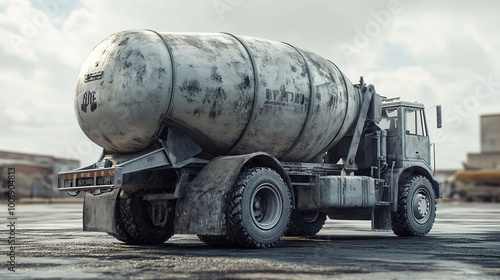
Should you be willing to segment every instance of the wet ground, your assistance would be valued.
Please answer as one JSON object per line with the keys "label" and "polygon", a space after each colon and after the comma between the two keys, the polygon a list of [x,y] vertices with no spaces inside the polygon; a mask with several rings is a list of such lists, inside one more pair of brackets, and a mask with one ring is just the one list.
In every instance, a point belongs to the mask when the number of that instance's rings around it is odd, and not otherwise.
{"label": "wet ground", "polygon": [[[390,232],[371,232],[369,221],[347,221],[329,220],[316,238],[286,238],[275,248],[263,250],[212,248],[205,245],[192,235],[176,235],[161,246],[131,246],[122,244],[106,234],[81,231],[81,204],[17,204],[15,273],[8,270],[8,246],[2,246],[0,279],[48,278],[113,279],[133,278],[154,279],[162,278],[191,279],[409,279],[500,279],[500,204],[454,204],[440,203],[438,207],[438,217],[431,233],[424,238],[398,238]],[[3,241],[9,236],[6,226],[2,225],[0,232]],[[2,214],[2,224],[8,224],[6,215]]]}

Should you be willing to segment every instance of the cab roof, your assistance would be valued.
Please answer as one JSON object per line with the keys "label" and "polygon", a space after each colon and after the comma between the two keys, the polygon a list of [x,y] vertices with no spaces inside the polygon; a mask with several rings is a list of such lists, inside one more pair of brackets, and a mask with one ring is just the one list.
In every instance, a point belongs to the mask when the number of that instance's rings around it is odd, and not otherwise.
{"label": "cab roof", "polygon": [[382,106],[383,108],[394,107],[401,107],[401,106],[405,107],[409,107],[419,109],[423,109],[425,108],[423,104],[421,103],[416,102],[402,101],[398,99],[397,100],[393,99],[387,99],[387,101],[382,101]]}

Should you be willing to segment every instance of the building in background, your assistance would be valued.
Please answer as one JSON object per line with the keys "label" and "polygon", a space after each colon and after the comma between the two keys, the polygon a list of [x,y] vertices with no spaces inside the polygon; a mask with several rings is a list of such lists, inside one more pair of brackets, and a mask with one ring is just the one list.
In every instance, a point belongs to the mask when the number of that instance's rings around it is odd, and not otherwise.
{"label": "building in background", "polygon": [[500,166],[500,114],[495,114],[491,115],[484,115],[480,117],[480,140],[481,142],[480,153],[468,153],[467,157],[467,161],[464,165],[464,169],[495,169]]}
{"label": "building in background", "polygon": [[41,155],[4,151],[0,151],[0,195],[5,198],[7,191],[7,168],[15,168],[15,173],[16,197],[20,198],[27,197],[37,197],[48,198],[62,196],[66,195],[57,191],[57,175],[59,172],[71,170],[78,168],[80,164],[79,160],[66,159],[45,155]]}
{"label": "building in background", "polygon": [[473,201],[489,201],[500,202],[500,114],[494,114],[490,115],[484,115],[480,117],[480,143],[481,141],[480,153],[468,153],[467,158],[467,162],[463,163],[465,170],[460,170],[455,173],[453,182],[451,180],[451,195],[458,195],[462,200]]}

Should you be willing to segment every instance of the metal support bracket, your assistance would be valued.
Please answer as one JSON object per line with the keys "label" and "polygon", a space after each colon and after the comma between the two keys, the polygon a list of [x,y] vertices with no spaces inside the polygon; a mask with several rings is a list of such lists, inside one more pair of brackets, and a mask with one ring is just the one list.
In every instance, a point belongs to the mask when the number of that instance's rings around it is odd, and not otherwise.
{"label": "metal support bracket", "polygon": [[171,210],[173,210],[168,207],[168,203],[167,200],[152,200],[151,202],[150,200],[149,212],[153,225],[163,227],[161,226],[165,226],[168,220],[168,215]]}
{"label": "metal support bracket", "polygon": [[160,167],[169,165],[170,163],[167,157],[165,150],[162,148],[140,156],[117,165],[116,165],[115,169],[117,168],[121,168],[124,175],[125,174],[130,173],[138,171]]}
{"label": "metal support bracket", "polygon": [[189,179],[189,175],[186,170],[182,169],[176,169],[176,170],[178,177],[174,194],[175,199],[176,198],[182,198],[185,196]]}
{"label": "metal support bracket", "polygon": [[202,148],[194,141],[189,137],[181,133],[174,129],[168,128],[168,135],[165,141],[160,138],[160,142],[166,152],[169,159],[171,161],[172,167],[177,168],[182,167],[188,164],[193,161],[195,156],[202,151]]}
{"label": "metal support bracket", "polygon": [[362,84],[361,89],[363,93],[364,98],[359,116],[360,116],[357,121],[354,133],[352,139],[344,168],[341,173],[344,175],[353,175],[354,171],[358,170],[355,160],[356,155],[365,124],[370,106],[371,101],[376,92],[374,86],[370,85],[366,86]]}

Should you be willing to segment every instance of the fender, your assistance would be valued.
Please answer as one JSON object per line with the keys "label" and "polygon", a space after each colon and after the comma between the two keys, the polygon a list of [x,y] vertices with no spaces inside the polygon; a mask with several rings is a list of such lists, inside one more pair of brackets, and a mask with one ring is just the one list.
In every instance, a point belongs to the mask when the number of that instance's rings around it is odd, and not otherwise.
{"label": "fender", "polygon": [[[423,164],[412,162],[412,165],[405,165],[401,168],[394,168],[394,176],[396,179],[395,185],[390,189],[396,190],[392,196],[392,210],[394,213],[397,209],[397,204],[398,200],[397,196],[400,180],[405,177],[411,175],[421,175],[427,178],[431,182],[433,189],[435,193],[435,198],[442,198],[442,185],[434,179],[431,172],[427,166]],[[385,178],[387,182],[392,182],[390,172],[390,168],[385,174]]]}
{"label": "fender", "polygon": [[276,171],[283,179],[289,189],[292,196],[292,205],[295,205],[290,179],[279,163],[274,157],[262,152],[233,156],[224,156],[218,157],[210,161],[196,176],[187,186],[186,193],[182,198],[178,198],[176,202],[175,221],[175,233],[184,234],[226,235],[226,221],[225,212],[227,205],[226,200],[227,194],[235,183],[241,171],[244,167],[268,167]]}

